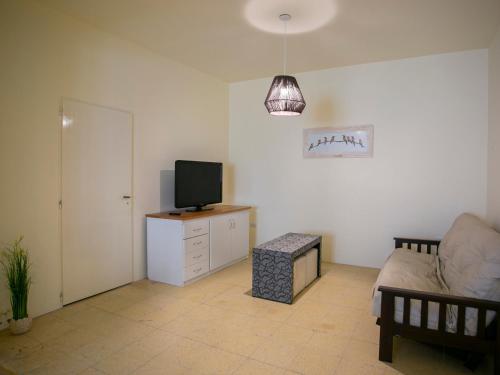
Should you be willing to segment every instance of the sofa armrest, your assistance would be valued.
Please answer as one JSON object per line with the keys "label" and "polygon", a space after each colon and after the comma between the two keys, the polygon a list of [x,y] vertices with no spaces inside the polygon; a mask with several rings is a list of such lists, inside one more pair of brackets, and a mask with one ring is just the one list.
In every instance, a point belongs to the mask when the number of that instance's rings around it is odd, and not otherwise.
{"label": "sofa armrest", "polygon": [[500,302],[473,298],[436,293],[425,292],[407,289],[397,288],[386,286],[381,286],[377,289],[382,293],[381,321],[390,324],[395,324],[393,319],[394,315],[395,297],[403,298],[404,302],[403,319],[402,327],[406,328],[410,328],[410,308],[411,300],[417,300],[421,301],[420,327],[411,327],[411,329],[427,329],[428,317],[428,302],[439,303],[439,310],[438,331],[446,334],[446,313],[448,305],[452,305],[457,306],[458,311],[456,331],[456,335],[464,337],[465,327],[465,316],[466,308],[473,308],[478,310],[477,332],[475,337],[484,338],[486,334],[486,315],[487,311],[500,312]]}
{"label": "sofa armrest", "polygon": [[421,239],[417,239],[398,237],[394,237],[395,243],[395,248],[402,248],[405,244],[407,249],[412,249],[412,245],[416,245],[418,252],[422,252],[423,249],[428,254],[432,254],[432,249],[434,246],[436,250],[436,254],[438,253],[438,249],[440,244],[440,240]]}

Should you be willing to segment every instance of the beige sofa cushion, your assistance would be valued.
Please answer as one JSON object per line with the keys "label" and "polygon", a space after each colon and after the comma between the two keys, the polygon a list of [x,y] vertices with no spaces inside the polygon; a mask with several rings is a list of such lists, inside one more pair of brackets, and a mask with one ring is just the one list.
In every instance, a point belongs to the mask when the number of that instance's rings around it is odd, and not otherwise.
{"label": "beige sofa cushion", "polygon": [[475,216],[467,213],[459,216],[440,244],[439,251],[441,274],[449,290],[450,294],[490,300],[500,301],[500,234],[491,228]]}
{"label": "beige sofa cushion", "polygon": [[[401,248],[395,250],[386,261],[381,271],[373,288],[372,312],[375,316],[380,317],[381,311],[381,292],[377,290],[380,285],[426,292],[449,294],[442,287],[437,277],[437,259],[436,255],[417,252]],[[439,311],[439,304],[430,302],[428,306],[428,328],[433,329],[438,329]],[[421,302],[417,300],[411,300],[410,309],[410,325],[420,327],[420,320]],[[395,302],[395,321],[399,323],[403,322],[404,301],[401,297],[396,297]],[[454,320],[448,313],[447,330],[452,332]]]}

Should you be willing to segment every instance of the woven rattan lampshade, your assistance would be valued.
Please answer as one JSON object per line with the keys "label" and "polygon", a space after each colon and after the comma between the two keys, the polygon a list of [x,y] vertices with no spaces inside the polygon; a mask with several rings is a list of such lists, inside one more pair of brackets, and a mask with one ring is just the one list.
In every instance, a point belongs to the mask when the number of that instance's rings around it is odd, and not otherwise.
{"label": "woven rattan lampshade", "polygon": [[291,18],[290,14],[284,13],[279,15],[279,19],[283,22],[284,26],[283,41],[283,74],[275,76],[272,82],[265,101],[266,108],[271,115],[282,116],[296,116],[301,114],[304,109],[306,104],[299,87],[296,79],[292,76],[286,75],[287,59],[287,23]]}
{"label": "woven rattan lampshade", "polygon": [[305,107],[306,104],[299,87],[297,81],[293,76],[285,75],[276,75],[273,80],[265,101],[265,105],[268,111],[271,115],[286,116],[293,116],[300,115]]}

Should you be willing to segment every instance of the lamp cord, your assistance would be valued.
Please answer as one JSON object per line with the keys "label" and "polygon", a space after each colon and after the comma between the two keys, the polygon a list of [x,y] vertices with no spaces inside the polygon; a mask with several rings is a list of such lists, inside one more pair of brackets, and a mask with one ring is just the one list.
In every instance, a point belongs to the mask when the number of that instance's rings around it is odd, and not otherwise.
{"label": "lamp cord", "polygon": [[283,75],[286,75],[287,63],[287,22],[285,19],[284,24],[284,31],[283,46],[284,44],[283,53],[283,58],[284,62],[283,67]]}

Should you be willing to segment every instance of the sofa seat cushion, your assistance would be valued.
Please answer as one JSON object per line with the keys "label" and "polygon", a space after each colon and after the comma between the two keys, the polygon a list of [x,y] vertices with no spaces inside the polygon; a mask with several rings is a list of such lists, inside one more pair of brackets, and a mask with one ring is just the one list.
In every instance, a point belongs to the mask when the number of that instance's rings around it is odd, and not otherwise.
{"label": "sofa seat cushion", "polygon": [[[377,279],[373,290],[372,311],[375,316],[380,317],[381,313],[381,292],[377,290],[380,285],[426,292],[449,294],[439,281],[437,275],[438,260],[436,255],[432,254],[420,253],[406,249],[399,248],[395,250],[386,261]],[[428,306],[428,329],[437,329],[439,317],[439,305],[431,301]],[[410,309],[410,325],[420,327],[420,320],[421,302],[417,300],[411,300]],[[396,296],[395,303],[395,321],[399,323],[403,323],[404,299]],[[454,324],[452,317],[448,311],[447,316],[447,330],[452,332]]]}

